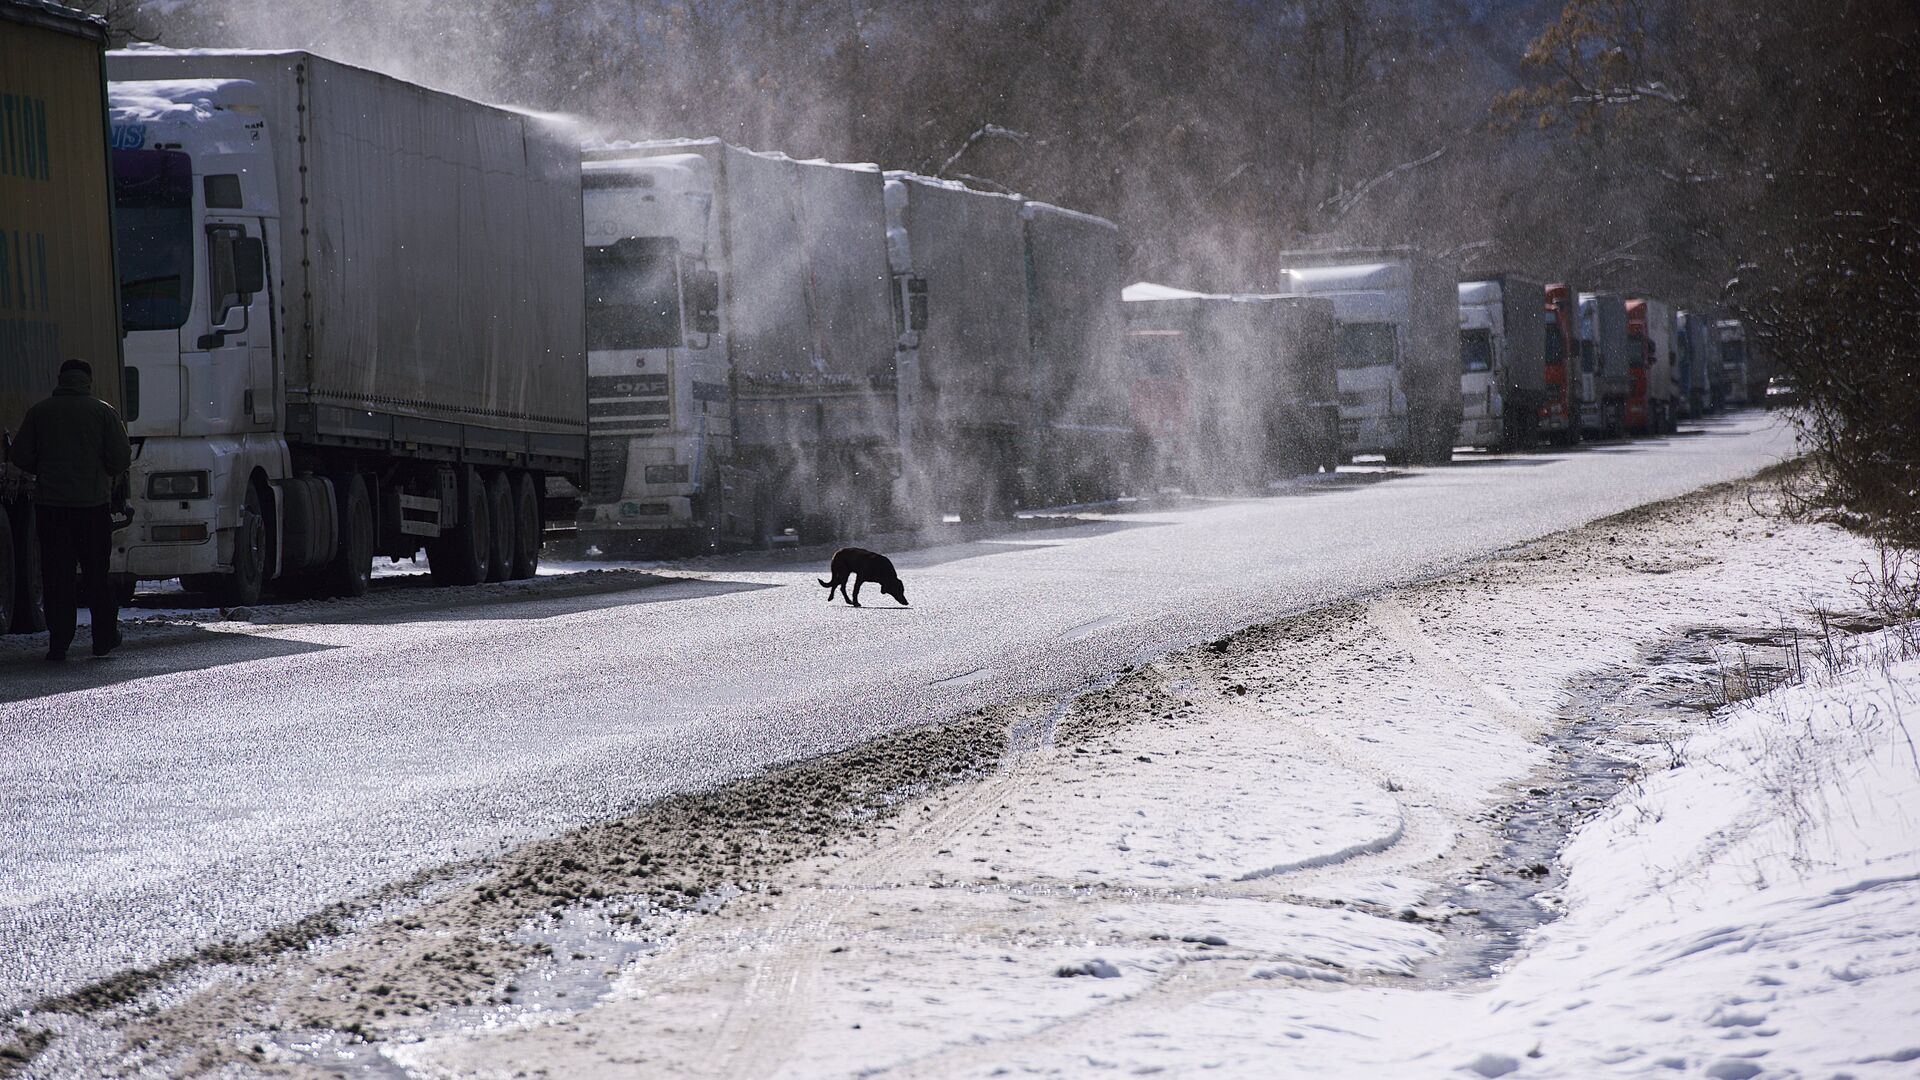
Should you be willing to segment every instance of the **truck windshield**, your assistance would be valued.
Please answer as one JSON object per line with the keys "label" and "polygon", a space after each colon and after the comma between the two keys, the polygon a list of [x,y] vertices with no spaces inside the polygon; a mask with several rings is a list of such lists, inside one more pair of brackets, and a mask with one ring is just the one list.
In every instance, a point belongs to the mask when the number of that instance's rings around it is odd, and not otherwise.
{"label": "truck windshield", "polygon": [[663,237],[638,237],[586,248],[587,343],[589,350],[671,348],[683,344],[677,239]]}
{"label": "truck windshield", "polygon": [[1344,323],[1339,326],[1338,366],[1343,369],[1359,368],[1394,364],[1396,360],[1396,325],[1389,323]]}
{"label": "truck windshield", "polygon": [[1461,330],[1460,337],[1461,366],[1463,372],[1484,372],[1490,370],[1492,365],[1492,350],[1491,331],[1484,329]]}
{"label": "truck windshield", "polygon": [[177,150],[113,150],[115,205],[115,245],[120,277],[123,329],[127,331],[179,329],[187,320],[193,289],[192,173],[189,155]]}

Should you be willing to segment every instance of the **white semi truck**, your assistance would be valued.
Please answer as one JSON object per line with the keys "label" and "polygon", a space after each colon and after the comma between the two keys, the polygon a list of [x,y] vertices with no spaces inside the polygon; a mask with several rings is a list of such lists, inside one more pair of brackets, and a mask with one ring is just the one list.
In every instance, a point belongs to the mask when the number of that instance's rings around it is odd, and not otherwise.
{"label": "white semi truck", "polygon": [[891,515],[898,476],[895,292],[914,321],[923,317],[926,293],[889,272],[882,173],[874,166],[832,164],[753,152],[709,138],[614,145],[586,151],[584,166],[592,473],[580,518],[581,539],[606,551],[696,541],[759,544],[806,536],[849,535]]}
{"label": "white semi truck", "polygon": [[1545,400],[1545,286],[1509,275],[1499,275],[1458,284],[1460,379],[1462,421],[1455,445],[1501,450],[1526,447],[1536,442],[1541,406]]}
{"label": "white semi truck", "polygon": [[1380,453],[1390,462],[1445,463],[1448,459],[1462,420],[1457,278],[1434,260],[1409,247],[1384,249],[1281,252],[1277,257],[1286,293],[1331,298],[1337,321],[1338,386],[1343,457]]}
{"label": "white semi truck", "polygon": [[434,578],[454,584],[532,576],[548,519],[569,524],[586,457],[579,159],[574,136],[559,126],[304,53],[136,50],[109,54],[127,376],[141,403],[133,416],[132,525],[114,544],[113,567],[126,578],[180,578],[231,603],[252,603],[269,584],[355,595],[367,589],[374,555],[408,558],[425,546]]}
{"label": "white semi truck", "polygon": [[1678,359],[1678,373],[1686,418],[1697,418],[1718,410],[1720,386],[1717,376],[1718,362],[1713,340],[1713,317],[1700,312],[1683,310],[1677,313],[1675,342]]}
{"label": "white semi truck", "polygon": [[1626,427],[1634,435],[1658,435],[1672,432],[1677,418],[1675,323],[1672,307],[1658,300],[1635,298],[1627,302],[1629,336],[1638,351],[1633,354],[1630,388],[1625,415]]}

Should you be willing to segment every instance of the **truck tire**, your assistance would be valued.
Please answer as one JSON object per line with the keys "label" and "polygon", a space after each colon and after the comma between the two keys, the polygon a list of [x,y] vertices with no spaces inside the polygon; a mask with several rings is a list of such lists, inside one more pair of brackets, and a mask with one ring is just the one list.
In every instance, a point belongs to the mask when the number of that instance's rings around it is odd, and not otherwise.
{"label": "truck tire", "polygon": [[527,473],[518,473],[513,481],[515,532],[514,554],[510,575],[510,580],[527,580],[535,577],[538,571],[543,539],[540,501],[533,476]]}
{"label": "truck tire", "polygon": [[213,590],[217,602],[224,607],[251,606],[259,603],[267,573],[268,534],[258,486],[249,484],[235,529],[232,573],[214,575],[216,586]]}
{"label": "truck tire", "polygon": [[333,478],[339,496],[339,529],[334,557],[323,573],[323,588],[331,595],[357,597],[365,595],[370,587],[374,539],[374,523],[371,500],[364,478],[356,473]]}
{"label": "truck tire", "polygon": [[444,585],[473,585],[485,580],[491,541],[488,517],[486,487],[477,470],[468,467],[459,477],[458,496],[463,514],[463,524],[426,543],[430,572],[435,582]]}
{"label": "truck tire", "polygon": [[[10,628],[12,633],[25,634],[41,632],[46,629],[42,589],[43,585],[36,515],[32,503],[23,503],[11,510],[13,564],[16,576],[12,592],[13,602]],[[0,622],[0,633],[8,630],[8,624]]]}
{"label": "truck tire", "polygon": [[505,471],[489,471],[486,477],[486,496],[489,530],[486,582],[500,582],[509,579],[516,548],[516,510],[513,490]]}

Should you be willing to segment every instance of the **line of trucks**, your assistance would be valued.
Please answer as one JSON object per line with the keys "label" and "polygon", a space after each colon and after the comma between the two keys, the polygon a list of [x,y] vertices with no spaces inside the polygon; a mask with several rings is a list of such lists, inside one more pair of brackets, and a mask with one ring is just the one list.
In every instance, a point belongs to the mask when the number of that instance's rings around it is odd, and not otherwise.
{"label": "line of trucks", "polygon": [[[531,577],[547,536],[565,531],[601,551],[815,540],[1165,489],[1242,492],[1375,453],[1390,461],[1445,462],[1453,449],[1669,428],[1676,419],[1742,400],[1746,345],[1739,324],[1657,303],[1492,275],[1468,281],[1413,249],[1279,253],[1272,292],[1220,294],[1123,281],[1123,237],[1106,219],[925,176],[748,151],[711,139],[582,145],[565,121],[478,103],[300,51],[104,51],[104,27],[41,0],[0,0],[0,429],[12,430],[70,355],[93,362],[97,390],[120,408],[136,450],[112,564],[121,581],[176,578],[236,605],[276,592],[359,595],[375,558],[426,555],[434,578],[458,584]],[[39,628],[30,478],[7,464],[0,481],[0,628]]]}

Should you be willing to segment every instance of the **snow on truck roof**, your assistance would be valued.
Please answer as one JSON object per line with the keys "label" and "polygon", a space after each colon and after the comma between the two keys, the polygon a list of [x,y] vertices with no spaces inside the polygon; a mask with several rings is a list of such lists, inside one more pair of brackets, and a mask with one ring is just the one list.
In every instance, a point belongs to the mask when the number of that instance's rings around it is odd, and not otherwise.
{"label": "snow on truck roof", "polygon": [[1310,294],[1344,291],[1374,290],[1405,287],[1410,272],[1407,264],[1399,262],[1369,262],[1338,265],[1291,268],[1284,269],[1294,292]]}
{"label": "snow on truck roof", "polygon": [[582,143],[582,156],[589,161],[616,161],[665,156],[661,151],[680,150],[695,153],[705,149],[720,148],[771,161],[788,161],[798,164],[833,168],[864,173],[878,173],[882,171],[877,164],[860,162],[836,162],[818,158],[794,158],[782,152],[754,150],[729,144],[718,136],[629,140],[588,140]]}
{"label": "snow on truck roof", "polygon": [[261,93],[252,81],[236,79],[198,79],[192,80],[116,81],[108,83],[108,105],[115,149],[132,150],[145,149],[149,142],[170,142],[180,136],[152,138],[150,129],[193,128],[193,141],[203,152],[242,153],[256,149],[255,142],[261,122]]}
{"label": "snow on truck roof", "polygon": [[288,62],[315,61],[339,68],[363,72],[429,93],[444,95],[486,107],[530,118],[555,126],[576,127],[581,124],[580,118],[565,114],[546,112],[505,103],[484,101],[422,82],[416,78],[343,61],[304,49],[174,48],[140,43],[107,52],[109,83],[128,81],[116,77],[114,67],[115,61],[136,63],[154,59],[280,59]]}

